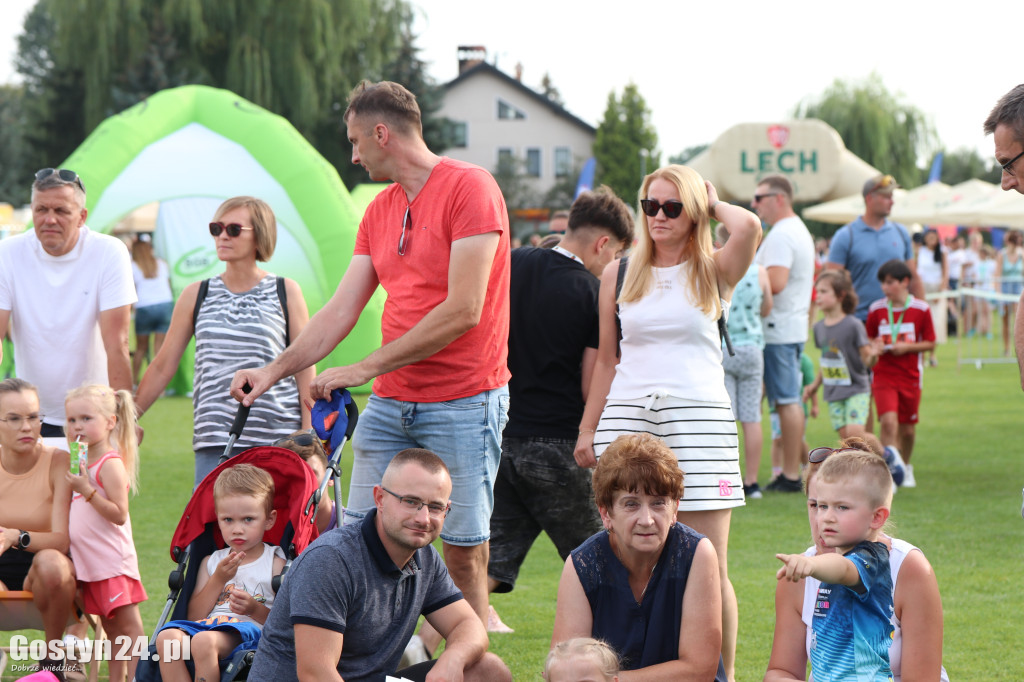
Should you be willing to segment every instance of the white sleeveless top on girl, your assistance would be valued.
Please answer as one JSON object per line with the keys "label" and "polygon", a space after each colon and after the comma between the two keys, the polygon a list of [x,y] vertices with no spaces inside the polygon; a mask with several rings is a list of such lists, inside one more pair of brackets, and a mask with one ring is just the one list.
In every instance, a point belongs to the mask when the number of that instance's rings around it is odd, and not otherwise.
{"label": "white sleeveless top on girl", "polygon": [[[70,548],[77,579],[84,582],[95,582],[119,576],[125,576],[141,581],[136,550],[133,540],[130,517],[120,526],[109,521],[98,512],[92,502],[87,502],[79,493],[74,493],[71,504],[69,526]],[[110,499],[99,478],[99,474],[106,461],[121,458],[117,452],[111,451],[102,456],[97,462],[88,466],[88,477],[98,496]]]}
{"label": "white sleeveless top on girl", "polygon": [[[801,616],[806,628],[805,648],[809,660],[812,632],[812,621],[815,602],[820,581],[809,577],[804,580],[805,585]],[[895,538],[890,538],[891,543],[890,560],[890,568],[893,587],[895,592],[899,571],[905,558],[911,551],[920,550],[906,541]],[[894,613],[892,617],[892,622],[894,627],[893,640],[889,650],[890,667],[894,678],[894,682],[900,682],[901,678],[902,635],[900,622]],[[949,682],[948,674],[943,666],[941,670],[940,682]],[[817,548],[811,547],[803,553],[807,556],[814,556]],[[808,676],[808,682],[813,682],[813,676]]]}
{"label": "white sleeveless top on girl", "polygon": [[[261,556],[254,562],[238,566],[235,576],[227,582],[212,612],[200,622],[228,622],[232,620],[252,623],[260,627],[263,626],[249,616],[234,613],[230,608],[227,597],[227,588],[232,587],[245,591],[257,601],[269,608],[273,605],[275,595],[272,586],[274,557],[285,559],[284,551],[278,546],[273,547],[263,542]],[[233,550],[230,546],[212,553],[207,560],[206,569],[211,577],[219,564]]]}
{"label": "white sleeveless top on girl", "polygon": [[[689,261],[665,268],[652,267],[653,283],[651,290],[638,301],[619,304],[622,329],[621,356],[607,399],[633,400],[656,394],[705,402],[728,403],[730,399],[725,388],[721,344],[716,320],[696,307],[687,282],[690,270]],[[728,308],[728,303],[723,301],[724,313]]]}

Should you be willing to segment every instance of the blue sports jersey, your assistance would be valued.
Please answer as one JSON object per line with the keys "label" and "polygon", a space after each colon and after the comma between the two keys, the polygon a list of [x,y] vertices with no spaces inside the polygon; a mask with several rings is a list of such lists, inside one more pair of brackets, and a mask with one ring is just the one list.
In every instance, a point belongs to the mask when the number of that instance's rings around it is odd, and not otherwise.
{"label": "blue sports jersey", "polygon": [[844,555],[855,564],[860,577],[860,584],[852,587],[822,583],[817,594],[812,618],[811,660],[813,679],[817,682],[891,682],[893,678],[889,663],[888,651],[893,639],[893,587],[889,564],[889,551],[883,543],[863,541]]}

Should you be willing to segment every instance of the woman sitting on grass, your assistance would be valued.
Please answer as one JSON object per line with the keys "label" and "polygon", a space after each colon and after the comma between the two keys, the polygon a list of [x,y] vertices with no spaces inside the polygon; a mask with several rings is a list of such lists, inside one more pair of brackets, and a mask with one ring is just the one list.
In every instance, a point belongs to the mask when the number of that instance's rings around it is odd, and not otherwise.
{"label": "woman sitting on grass", "polygon": [[[941,601],[935,576],[928,561],[918,548],[902,540],[883,535],[883,541],[889,546],[894,612],[892,619],[894,629],[893,640],[889,650],[889,663],[895,682],[949,680],[945,670],[941,665],[943,617]],[[819,581],[807,578],[800,582],[778,581],[776,588],[776,621],[772,651],[764,682],[784,682],[807,679],[807,666],[811,643],[811,622]],[[820,447],[811,451],[805,474],[805,490],[808,500],[808,515],[814,545],[804,553],[811,555],[835,550],[825,547],[816,527],[816,499],[814,478],[822,462],[834,453],[849,450],[872,451],[860,438],[850,438],[841,442],[839,449]]]}

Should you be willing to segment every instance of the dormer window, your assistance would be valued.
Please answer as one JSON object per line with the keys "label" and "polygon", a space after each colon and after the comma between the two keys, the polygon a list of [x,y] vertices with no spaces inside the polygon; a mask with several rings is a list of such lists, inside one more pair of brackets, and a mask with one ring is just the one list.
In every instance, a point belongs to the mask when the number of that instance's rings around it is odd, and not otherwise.
{"label": "dormer window", "polygon": [[497,101],[497,116],[499,120],[518,120],[526,118],[526,114],[521,110],[499,98]]}

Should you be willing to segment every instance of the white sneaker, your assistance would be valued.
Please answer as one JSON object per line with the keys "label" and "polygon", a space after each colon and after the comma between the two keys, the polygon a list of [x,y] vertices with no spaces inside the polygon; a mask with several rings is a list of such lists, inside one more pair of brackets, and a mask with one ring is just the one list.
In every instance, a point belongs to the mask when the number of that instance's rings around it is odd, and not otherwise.
{"label": "white sneaker", "polygon": [[905,464],[904,469],[905,473],[903,482],[902,487],[912,488],[916,486],[916,482],[913,471],[913,466],[909,464]]}
{"label": "white sneaker", "polygon": [[420,663],[430,660],[430,657],[422,640],[418,634],[414,634],[411,638],[404,651],[399,665],[399,669],[405,668]]}

